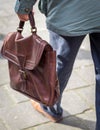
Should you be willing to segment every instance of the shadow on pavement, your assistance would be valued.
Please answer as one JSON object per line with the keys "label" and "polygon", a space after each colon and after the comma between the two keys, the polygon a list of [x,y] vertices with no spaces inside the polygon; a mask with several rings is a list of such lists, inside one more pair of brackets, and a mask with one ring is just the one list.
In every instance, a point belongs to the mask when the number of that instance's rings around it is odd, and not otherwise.
{"label": "shadow on pavement", "polygon": [[64,117],[64,119],[57,123],[59,123],[59,124],[68,126],[75,127],[79,129],[79,128],[83,130],[95,130],[95,128],[96,122],[94,121],[89,120],[80,118],[74,115],[70,115],[70,112],[69,114],[66,110],[65,113],[66,113],[70,116],[66,117]]}

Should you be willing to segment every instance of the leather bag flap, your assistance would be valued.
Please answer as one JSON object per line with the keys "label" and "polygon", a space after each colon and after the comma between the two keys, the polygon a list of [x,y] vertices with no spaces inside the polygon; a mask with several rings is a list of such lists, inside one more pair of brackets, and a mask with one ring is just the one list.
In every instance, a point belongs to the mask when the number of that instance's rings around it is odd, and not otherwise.
{"label": "leather bag flap", "polygon": [[40,37],[35,34],[33,34],[28,37],[24,38],[21,34],[17,32],[18,33],[12,33],[8,34],[4,41],[4,42],[1,52],[4,57],[11,62],[23,68],[30,70],[34,69],[39,63],[44,52],[45,51],[51,51],[52,49],[50,45],[45,41],[40,38]]}

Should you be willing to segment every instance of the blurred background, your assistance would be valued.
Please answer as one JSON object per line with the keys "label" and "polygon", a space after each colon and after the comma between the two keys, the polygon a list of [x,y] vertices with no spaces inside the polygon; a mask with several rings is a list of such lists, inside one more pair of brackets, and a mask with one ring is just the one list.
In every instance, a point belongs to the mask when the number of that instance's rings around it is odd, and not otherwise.
{"label": "blurred background", "polygon": [[[95,87],[94,72],[94,68],[91,56],[90,49],[89,40],[88,36],[84,39],[83,44],[82,44],[76,59],[74,66],[72,75],[64,92],[63,97],[62,106],[64,109],[64,113],[63,115],[64,117],[62,121],[58,123],[53,123],[49,121],[49,120],[38,113],[33,109],[30,103],[30,99],[16,92],[10,88],[9,81],[9,77],[7,61],[0,54],[0,130],[52,130],[56,130],[54,129],[61,130],[61,129],[68,130],[95,130],[95,123],[96,119],[95,114]],[[15,32],[17,27],[19,23],[19,20],[17,16],[14,11],[15,0],[0,0],[0,48],[1,48],[5,36],[10,32]],[[38,1],[37,3],[34,7],[34,9],[36,25],[38,32],[38,33],[41,37],[49,42],[49,36],[48,32],[46,28],[45,20],[45,16],[39,12],[38,7]],[[31,35],[29,22],[26,22],[23,34],[23,36]]]}

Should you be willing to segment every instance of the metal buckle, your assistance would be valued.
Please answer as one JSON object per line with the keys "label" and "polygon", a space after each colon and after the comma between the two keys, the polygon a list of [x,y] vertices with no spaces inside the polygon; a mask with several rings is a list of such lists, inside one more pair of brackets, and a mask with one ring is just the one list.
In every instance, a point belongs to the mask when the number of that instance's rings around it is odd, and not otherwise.
{"label": "metal buckle", "polygon": [[18,26],[17,31],[23,31],[23,28],[19,28]]}
{"label": "metal buckle", "polygon": [[37,28],[35,27],[33,28],[31,28],[31,33],[36,33],[37,32]]}
{"label": "metal buckle", "polygon": [[25,71],[21,70],[18,71],[23,75],[24,79],[27,79],[27,76]]}

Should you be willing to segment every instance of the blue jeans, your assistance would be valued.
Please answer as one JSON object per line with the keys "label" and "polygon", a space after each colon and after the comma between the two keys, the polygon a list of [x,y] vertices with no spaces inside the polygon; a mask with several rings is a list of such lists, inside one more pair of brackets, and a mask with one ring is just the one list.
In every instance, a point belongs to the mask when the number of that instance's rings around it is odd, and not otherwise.
{"label": "blue jeans", "polygon": [[[57,64],[56,68],[58,76],[60,86],[60,90],[61,96],[58,103],[56,104],[51,108],[48,107],[49,111],[49,112],[54,113],[55,116],[57,113],[61,115],[63,111],[61,107],[61,101],[63,92],[66,86],[72,72],[74,62],[79,49],[82,42],[86,35],[80,36],[68,37],[70,36],[61,36],[51,31],[50,32],[50,43],[54,50],[56,50],[57,56]],[[97,117],[96,130],[100,130],[100,33],[91,33],[90,35],[89,33],[90,42],[92,57],[94,62],[96,78],[96,113]],[[52,111],[53,110],[55,111]]]}

